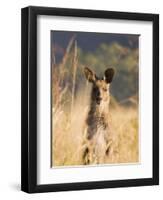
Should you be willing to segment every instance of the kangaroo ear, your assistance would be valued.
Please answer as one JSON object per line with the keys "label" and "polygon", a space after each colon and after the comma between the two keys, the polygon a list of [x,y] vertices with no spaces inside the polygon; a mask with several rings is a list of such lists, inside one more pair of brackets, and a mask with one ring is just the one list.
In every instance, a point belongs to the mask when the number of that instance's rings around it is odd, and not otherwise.
{"label": "kangaroo ear", "polygon": [[111,83],[113,79],[114,73],[115,75],[115,70],[112,68],[108,68],[105,72],[104,74],[105,80],[107,83]]}
{"label": "kangaroo ear", "polygon": [[86,79],[90,82],[94,82],[96,79],[96,75],[92,70],[87,67],[84,68],[84,72]]}

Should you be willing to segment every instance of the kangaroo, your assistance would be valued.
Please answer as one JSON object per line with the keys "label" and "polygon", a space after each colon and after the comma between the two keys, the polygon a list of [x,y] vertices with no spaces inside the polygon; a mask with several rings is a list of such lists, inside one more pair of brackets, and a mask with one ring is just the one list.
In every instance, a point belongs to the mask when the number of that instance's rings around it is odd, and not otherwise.
{"label": "kangaroo", "polygon": [[89,82],[92,84],[92,87],[90,99],[90,106],[87,117],[85,122],[84,135],[84,150],[82,155],[83,163],[86,164],[94,164],[103,163],[104,161],[105,156],[109,154],[111,140],[109,139],[110,135],[109,114],[109,109],[110,95],[109,91],[110,83],[112,82],[114,74],[114,70],[113,68],[109,68],[105,70],[103,78],[99,78],[92,70],[86,67],[84,69],[84,73],[87,80]]}

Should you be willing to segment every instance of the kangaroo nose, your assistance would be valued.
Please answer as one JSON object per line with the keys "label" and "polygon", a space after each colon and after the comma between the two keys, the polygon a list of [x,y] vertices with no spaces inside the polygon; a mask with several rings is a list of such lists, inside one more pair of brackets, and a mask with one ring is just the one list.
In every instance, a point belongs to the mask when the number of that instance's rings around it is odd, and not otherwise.
{"label": "kangaroo nose", "polygon": [[101,100],[101,96],[100,91],[97,91],[97,96],[96,96],[98,100]]}
{"label": "kangaroo nose", "polygon": [[97,104],[101,104],[100,103],[102,99],[101,97],[97,97],[96,102]]}
{"label": "kangaroo nose", "polygon": [[99,95],[97,98],[98,101],[101,101],[102,99]]}
{"label": "kangaroo nose", "polygon": [[97,91],[97,97],[100,97],[100,93],[101,92]]}

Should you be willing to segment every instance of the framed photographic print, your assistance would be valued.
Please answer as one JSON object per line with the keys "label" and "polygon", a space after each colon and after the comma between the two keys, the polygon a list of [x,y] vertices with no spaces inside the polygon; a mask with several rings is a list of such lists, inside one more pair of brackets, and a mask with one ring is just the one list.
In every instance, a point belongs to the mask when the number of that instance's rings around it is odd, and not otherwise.
{"label": "framed photographic print", "polygon": [[41,7],[30,6],[22,9],[22,64],[22,109],[22,115],[21,166],[22,190],[29,193],[58,191],[123,187],[153,185],[159,185],[159,16],[155,14],[133,13],[105,11],[72,9]]}

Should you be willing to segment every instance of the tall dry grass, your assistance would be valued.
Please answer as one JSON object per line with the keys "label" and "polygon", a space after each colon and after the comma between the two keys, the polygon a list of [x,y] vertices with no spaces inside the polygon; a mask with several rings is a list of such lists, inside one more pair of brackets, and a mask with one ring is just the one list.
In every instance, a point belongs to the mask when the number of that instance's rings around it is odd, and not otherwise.
{"label": "tall dry grass", "polygon": [[[70,41],[62,61],[60,65],[53,64],[52,69],[52,167],[61,166],[74,166],[83,165],[82,156],[83,128],[89,107],[89,101],[90,87],[86,82],[85,87],[75,92],[76,80],[76,76],[78,68],[77,49],[77,44],[74,37]],[[107,156],[103,164],[112,163],[134,163],[139,161],[139,145],[138,122],[138,111],[137,106],[129,107],[124,107],[126,106],[116,104],[116,106],[112,107],[110,105],[110,116],[108,116],[113,134],[113,149],[112,153]],[[68,74],[71,70],[71,82],[64,83]],[[67,64],[70,61],[70,66],[68,69]]]}

